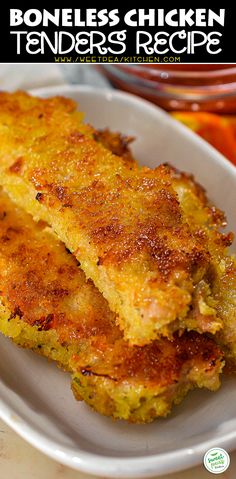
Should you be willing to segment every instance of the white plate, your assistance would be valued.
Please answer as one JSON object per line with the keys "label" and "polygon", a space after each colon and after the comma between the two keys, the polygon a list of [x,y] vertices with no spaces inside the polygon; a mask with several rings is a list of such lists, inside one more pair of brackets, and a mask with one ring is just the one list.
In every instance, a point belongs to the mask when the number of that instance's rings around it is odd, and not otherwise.
{"label": "white plate", "polygon": [[[84,404],[75,401],[70,390],[70,379],[68,375],[58,370],[56,366],[30,352],[19,349],[5,338],[1,337],[0,386],[0,417],[24,438],[37,448],[60,462],[82,471],[108,477],[147,477],[176,471],[201,463],[204,454],[210,447],[219,446],[228,450],[236,447],[236,382],[234,378],[224,380],[222,388],[216,393],[198,390],[190,393],[181,405],[176,407],[169,418],[158,420],[150,425],[131,425],[121,421],[115,422],[92,411]],[[139,161],[152,167],[161,162],[169,162],[184,170],[194,173],[196,177],[206,188],[211,198],[227,212],[230,227],[236,231],[236,213],[235,202],[236,180],[236,169],[215,150],[184,127],[173,120],[161,110],[142,100],[130,95],[110,90],[95,90],[90,88],[73,86],[37,90],[33,92],[42,96],[61,94],[73,98],[80,103],[80,109],[86,112],[86,119],[97,127],[108,127],[137,137],[134,147],[134,152]]]}

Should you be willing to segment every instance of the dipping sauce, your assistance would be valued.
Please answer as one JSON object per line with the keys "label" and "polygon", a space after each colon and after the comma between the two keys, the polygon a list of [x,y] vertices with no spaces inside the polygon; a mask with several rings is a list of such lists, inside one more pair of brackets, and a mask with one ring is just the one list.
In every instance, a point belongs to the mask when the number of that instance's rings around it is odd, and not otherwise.
{"label": "dipping sauce", "polygon": [[139,95],[155,103],[168,110],[210,111],[220,113],[236,113],[236,64],[165,64],[143,64],[133,65],[129,64],[115,65],[104,65],[101,67],[114,86],[126,91]]}

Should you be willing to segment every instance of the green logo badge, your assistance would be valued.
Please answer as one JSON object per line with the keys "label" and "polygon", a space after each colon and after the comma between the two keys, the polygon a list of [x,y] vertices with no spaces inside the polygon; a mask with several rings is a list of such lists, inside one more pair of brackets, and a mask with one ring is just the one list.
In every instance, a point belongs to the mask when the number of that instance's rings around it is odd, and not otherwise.
{"label": "green logo badge", "polygon": [[214,474],[220,474],[226,471],[228,468],[230,464],[230,458],[228,452],[221,448],[211,448],[205,453],[204,458],[204,465],[206,469],[210,472]]}

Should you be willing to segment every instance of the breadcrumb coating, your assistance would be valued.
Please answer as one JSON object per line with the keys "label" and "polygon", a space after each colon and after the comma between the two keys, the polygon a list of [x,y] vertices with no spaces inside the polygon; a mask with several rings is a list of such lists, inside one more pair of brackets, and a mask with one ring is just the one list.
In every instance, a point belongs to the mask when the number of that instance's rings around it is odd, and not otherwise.
{"label": "breadcrumb coating", "polygon": [[132,422],[149,422],[159,416],[166,416],[174,404],[179,403],[192,387],[205,387],[215,391],[219,386],[219,375],[224,364],[220,348],[209,337],[193,332],[185,333],[180,337],[176,334],[172,342],[167,339],[156,340],[143,347],[128,345],[116,323],[115,314],[110,311],[107,302],[90,280],[87,281],[76,260],[52,232],[45,222],[35,223],[30,216],[14,204],[4,193],[0,191],[0,331],[18,344],[56,361],[63,368],[72,373],[72,387],[77,399],[83,399],[98,412],[116,418],[126,419]]}
{"label": "breadcrumb coating", "polygon": [[[14,94],[0,93],[0,181],[10,196],[37,219],[45,220],[76,257],[87,277],[91,279],[107,300],[112,311],[116,312],[116,320],[130,344],[143,345],[163,336],[171,338],[176,330],[190,329],[190,323],[186,319],[189,313],[195,288],[200,284],[209,266],[209,254],[201,240],[184,219],[177,195],[173,187],[168,167],[161,166],[153,170],[146,168],[139,169],[133,162],[114,154],[95,139],[96,133],[91,127],[84,125],[73,101],[60,97],[41,99],[18,92]],[[199,332],[217,332],[222,326],[222,321],[215,316],[207,314],[206,321],[198,321],[197,315],[191,319],[191,328]]]}

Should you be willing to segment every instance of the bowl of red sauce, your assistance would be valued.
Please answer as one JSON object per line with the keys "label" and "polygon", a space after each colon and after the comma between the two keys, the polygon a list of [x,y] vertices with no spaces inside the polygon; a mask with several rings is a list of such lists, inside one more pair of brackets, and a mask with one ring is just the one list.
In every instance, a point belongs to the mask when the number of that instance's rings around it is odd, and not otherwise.
{"label": "bowl of red sauce", "polygon": [[106,65],[101,67],[108,78],[115,87],[138,95],[151,101],[168,110],[211,111],[221,113],[235,113],[236,109],[236,64],[150,64],[141,64],[133,65],[129,64],[115,65]]}

